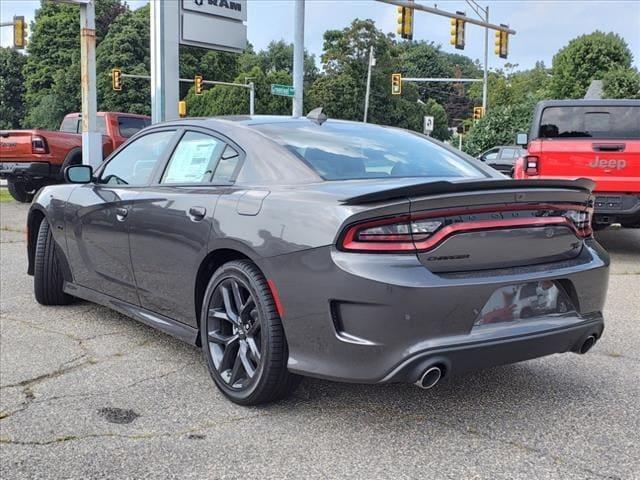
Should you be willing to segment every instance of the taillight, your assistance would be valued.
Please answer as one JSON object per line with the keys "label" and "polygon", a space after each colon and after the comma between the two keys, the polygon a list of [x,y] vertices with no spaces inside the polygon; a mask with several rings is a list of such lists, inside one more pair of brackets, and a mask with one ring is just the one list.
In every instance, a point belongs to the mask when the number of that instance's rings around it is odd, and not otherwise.
{"label": "taillight", "polygon": [[527,175],[539,175],[539,157],[535,156],[524,156],[524,170]]}
{"label": "taillight", "polygon": [[593,233],[591,225],[593,210],[591,209],[585,209],[583,210],[567,210],[563,212],[563,216],[571,221],[575,229],[577,235],[583,238],[589,237]]}
{"label": "taillight", "polygon": [[387,219],[377,220],[369,222],[365,222],[351,227],[345,233],[342,240],[342,247],[347,250],[370,251],[400,251],[415,250],[411,230],[411,223],[409,215]]}
{"label": "taillight", "polygon": [[578,237],[585,238],[592,234],[591,223],[592,209],[582,206],[566,204],[556,205],[530,205],[510,205],[451,210],[428,213],[420,213],[367,221],[349,226],[341,237],[338,245],[341,250],[364,252],[410,252],[431,250],[450,236],[458,233],[499,229],[538,227],[553,225],[560,225],[570,227]]}
{"label": "taillight", "polygon": [[32,153],[36,153],[40,154],[44,153],[48,153],[48,149],[47,144],[45,138],[39,135],[33,135],[31,140],[32,146]]}

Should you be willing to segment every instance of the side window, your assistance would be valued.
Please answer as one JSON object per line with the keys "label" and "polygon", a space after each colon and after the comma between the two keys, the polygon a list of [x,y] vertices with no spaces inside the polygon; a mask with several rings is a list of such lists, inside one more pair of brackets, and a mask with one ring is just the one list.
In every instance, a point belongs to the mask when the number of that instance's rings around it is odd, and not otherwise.
{"label": "side window", "polygon": [[217,165],[213,178],[214,183],[217,182],[228,182],[231,180],[241,158],[239,153],[229,145],[227,145]]}
{"label": "side window", "polygon": [[127,146],[109,161],[102,173],[99,182],[103,184],[128,185],[143,185],[148,183],[155,166],[162,156],[175,131],[161,131],[148,134],[137,139]]}
{"label": "side window", "polygon": [[486,160],[494,160],[497,158],[499,151],[497,148],[495,149],[490,150],[483,155],[483,159]]}
{"label": "side window", "polygon": [[136,117],[122,116],[118,116],[118,127],[121,137],[129,138],[142,129],[150,125],[150,120],[147,118]]}
{"label": "side window", "polygon": [[160,183],[167,184],[201,183],[209,181],[211,177],[217,160],[224,145],[223,143],[212,136],[192,131],[188,131],[183,136],[171,157],[163,175]]}
{"label": "side window", "polygon": [[503,149],[501,154],[501,158],[506,159],[513,159],[517,157],[518,151],[517,149],[513,148],[505,148],[507,149]]}

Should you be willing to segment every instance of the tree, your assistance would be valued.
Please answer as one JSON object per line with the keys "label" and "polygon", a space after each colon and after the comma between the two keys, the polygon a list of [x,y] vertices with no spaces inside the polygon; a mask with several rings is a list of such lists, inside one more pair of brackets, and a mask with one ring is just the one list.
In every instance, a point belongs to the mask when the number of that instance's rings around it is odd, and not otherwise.
{"label": "tree", "polygon": [[[249,93],[247,89],[236,87],[219,85],[205,91],[201,96],[196,96],[192,88],[186,98],[189,116],[195,116],[239,115],[249,113]],[[255,114],[286,115],[291,113],[292,103],[291,98],[271,95],[270,90],[271,84],[290,84],[292,80],[290,74],[285,71],[272,71],[265,73],[256,65],[249,71],[240,73],[235,79],[235,83],[244,83],[244,77],[251,77],[256,89],[255,96]]]}
{"label": "tree", "polygon": [[[239,70],[247,72],[257,66],[264,72],[283,71],[293,76],[293,44],[281,40],[279,41],[271,41],[268,45],[266,50],[255,53],[252,46],[249,46],[245,52],[240,56],[239,63]],[[304,79],[306,84],[311,84],[317,78],[318,72],[315,62],[315,56],[310,54],[305,49],[304,56]]]}
{"label": "tree", "polygon": [[605,33],[597,31],[590,34],[583,35],[572,40],[553,57],[550,91],[552,98],[562,99],[567,98],[582,98],[592,80],[597,79],[602,79],[607,72],[620,68],[626,69],[630,68],[632,60],[632,54],[627,44],[620,36],[614,33]]}
{"label": "tree", "polygon": [[393,109],[399,103],[390,101],[390,83],[391,73],[398,70],[398,56],[399,50],[392,37],[375,28],[374,21],[356,19],[347,27],[341,30],[329,30],[324,33],[324,51],[321,57],[325,74],[314,84],[310,98],[315,106],[322,104],[328,111],[337,113],[338,117],[353,120],[363,119],[369,54],[370,48],[373,47],[376,65],[372,70],[371,87],[368,120],[372,123],[382,123],[389,124]]}
{"label": "tree", "polygon": [[617,99],[640,99],[640,74],[637,70],[631,69],[616,69],[608,72],[603,78],[603,92],[604,98]]}
{"label": "tree", "polygon": [[24,91],[24,81],[22,70],[26,62],[26,57],[12,49],[0,47],[0,129],[18,129],[23,120],[25,112],[23,99]]}
{"label": "tree", "polygon": [[[150,7],[147,5],[134,11],[129,11],[122,15],[112,24],[106,37],[97,50],[98,89],[100,109],[112,111],[124,111],[134,113],[150,114],[150,81],[145,79],[124,79],[122,91],[113,91],[109,74],[113,68],[121,68],[125,74],[149,75],[150,69]],[[197,75],[202,75],[205,79],[232,82],[238,73],[238,63],[236,54],[215,51],[194,47],[180,46],[179,77],[192,79]],[[180,83],[180,98],[186,96],[192,85],[187,83]]]}
{"label": "tree", "polygon": [[[24,71],[26,92],[25,97],[27,112],[25,126],[48,128],[57,128],[64,114],[78,110],[80,106],[80,38],[79,9],[76,5],[47,2],[43,2],[35,15],[35,19],[31,26],[32,33],[28,47],[28,56]],[[104,37],[109,26],[127,8],[118,0],[102,0],[96,3],[96,40],[98,45]]]}
{"label": "tree", "polygon": [[359,117],[361,109],[358,95],[359,87],[353,78],[348,73],[341,73],[337,74],[320,76],[313,84],[309,92],[309,109],[319,107],[323,107],[323,111],[331,118],[335,118],[351,120],[362,119]]}
{"label": "tree", "polygon": [[123,79],[122,91],[113,91],[110,73],[113,68],[120,68],[124,73],[142,75],[149,75],[150,61],[150,52],[149,5],[134,11],[128,11],[115,20],[111,26],[108,33],[97,49],[96,54],[98,101],[99,110],[110,111],[120,111],[143,114],[150,114],[150,81],[142,79]]}
{"label": "tree", "polygon": [[536,102],[526,102],[516,105],[506,105],[491,108],[485,117],[475,123],[471,128],[463,143],[463,150],[468,153],[475,156],[487,149],[499,145],[508,145],[513,144],[516,134],[523,131],[528,131],[531,122],[533,110]]}
{"label": "tree", "polygon": [[[517,71],[518,64],[505,63],[504,68],[489,72],[488,81],[488,108],[518,104],[524,102],[537,101],[550,98],[549,87],[551,77],[543,62],[536,62],[535,67],[528,70]],[[478,83],[471,86],[469,94],[479,106],[482,96],[482,84]]]}

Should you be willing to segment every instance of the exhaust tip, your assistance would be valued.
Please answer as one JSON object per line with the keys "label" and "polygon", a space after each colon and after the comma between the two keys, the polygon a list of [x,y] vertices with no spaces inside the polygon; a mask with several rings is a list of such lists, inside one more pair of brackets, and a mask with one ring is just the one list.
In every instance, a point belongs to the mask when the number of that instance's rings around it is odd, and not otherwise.
{"label": "exhaust tip", "polygon": [[439,382],[442,377],[443,372],[440,366],[432,366],[426,370],[415,384],[419,387],[423,389],[429,389],[435,386]]}
{"label": "exhaust tip", "polygon": [[596,343],[596,339],[595,335],[589,335],[585,340],[580,347],[578,353],[583,354],[587,353],[595,344]]}

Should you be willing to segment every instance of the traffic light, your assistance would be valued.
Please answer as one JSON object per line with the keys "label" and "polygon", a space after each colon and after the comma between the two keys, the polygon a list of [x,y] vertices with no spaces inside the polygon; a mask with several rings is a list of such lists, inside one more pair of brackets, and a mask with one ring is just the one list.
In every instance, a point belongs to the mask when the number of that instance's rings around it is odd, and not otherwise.
{"label": "traffic light", "polygon": [[179,101],[178,106],[178,112],[180,117],[185,117],[187,114],[187,106],[186,101]]}
{"label": "traffic light", "polygon": [[402,37],[400,38],[411,40],[413,39],[413,15],[414,11],[412,8],[402,7],[397,7],[397,24],[398,22],[397,33]]}
{"label": "traffic light", "polygon": [[483,118],[484,116],[484,108],[480,106],[478,107],[474,107],[473,112],[473,119],[475,120],[479,120]]}
{"label": "traffic light", "polygon": [[200,75],[196,75],[194,79],[195,90],[195,94],[200,96],[203,92],[203,77]]}
{"label": "traffic light", "polygon": [[27,30],[27,26],[24,16],[14,16],[13,19],[14,34],[13,45],[15,49],[24,49],[26,45]]}
{"label": "traffic light", "polygon": [[[506,59],[508,55],[508,33],[504,31],[499,30],[495,32],[495,54],[501,58]],[[501,26],[508,28],[508,26],[501,24]]]}
{"label": "traffic light", "polygon": [[115,68],[111,70],[112,88],[115,91],[121,91],[122,89],[122,77],[121,70],[117,68]]}
{"label": "traffic light", "polygon": [[[463,50],[465,46],[465,26],[466,22],[463,20],[455,18],[450,19],[451,25],[451,32],[450,44],[455,46],[455,48]],[[456,13],[459,15],[465,15],[464,12],[457,11]]]}
{"label": "traffic light", "polygon": [[401,95],[402,89],[402,77],[400,73],[393,73],[392,76],[391,94],[394,95]]}

